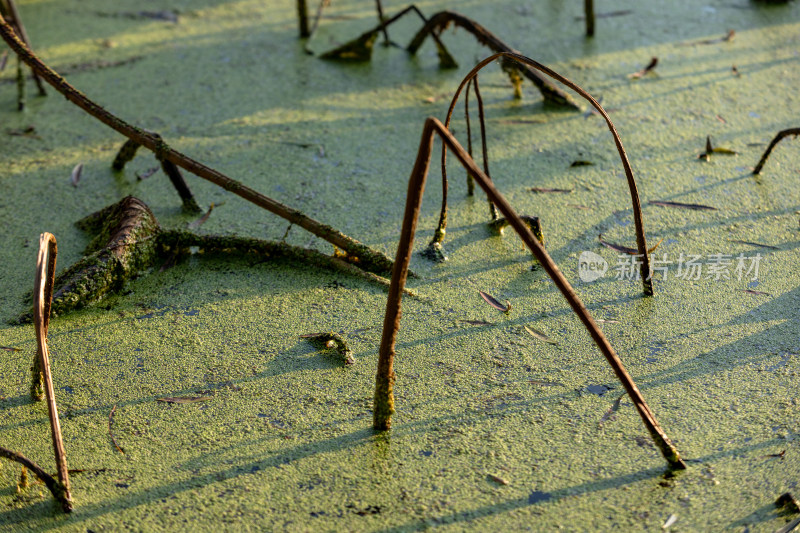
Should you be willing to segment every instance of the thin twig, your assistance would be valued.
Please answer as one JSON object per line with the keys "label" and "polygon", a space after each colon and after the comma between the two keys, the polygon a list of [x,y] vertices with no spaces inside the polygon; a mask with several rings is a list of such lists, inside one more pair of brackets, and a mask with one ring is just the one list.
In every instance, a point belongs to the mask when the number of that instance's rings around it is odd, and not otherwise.
{"label": "thin twig", "polygon": [[[28,47],[32,49],[31,43],[26,31],[18,10],[14,0],[2,0],[0,3],[0,14],[4,14],[7,13],[13,27],[15,27],[20,38]],[[32,71],[33,77],[39,91],[39,96],[46,96],[46,92],[42,80],[36,71]]]}
{"label": "thin twig", "polygon": [[37,340],[37,356],[44,381],[56,466],[57,464],[59,482],[63,488],[63,493],[66,504],[62,501],[62,506],[65,512],[69,512],[72,508],[70,503],[71,498],[67,462],[59,421],[52,378],[50,370],[47,336],[57,253],[56,238],[51,234],[46,232],[41,234],[40,239],[35,280],[34,305],[34,322]]}
{"label": "thin twig", "polygon": [[[631,166],[621,140],[612,121],[603,107],[587,92],[575,83],[547,67],[531,59],[516,53],[502,52],[493,55],[478,63],[464,79],[456,90],[447,113],[444,125],[448,129],[458,99],[462,91],[472,78],[476,77],[480,70],[501,56],[505,61],[519,63],[540,71],[570,88],[576,92],[590,103],[605,120],[612,135],[626,175],[630,193],[637,240],[637,249],[641,257],[640,273],[643,285],[643,293],[648,296],[653,294],[650,260],[643,225],[643,218],[638,190]],[[447,217],[440,215],[440,225],[434,233],[434,239],[445,234]],[[446,147],[442,146],[442,176],[443,182],[447,181],[446,164]],[[443,183],[443,189],[447,186]],[[446,210],[446,204],[442,207]]]}
{"label": "thin twig", "polygon": [[429,167],[434,136],[438,134],[442,141],[454,154],[495,204],[556,285],[580,319],[607,360],[632,400],[644,423],[670,467],[677,469],[687,468],[679,454],[659,425],[636,385],[607,339],[560,270],[524,222],[449,131],[438,119],[430,117],[425,122],[416,161],[410,177],[404,218],[395,262],[387,305],[380,348],[374,400],[373,425],[376,430],[388,430],[391,426],[391,416],[394,411],[394,400],[393,389],[395,381],[393,366],[396,339],[400,323],[402,292],[406,279],[421,202]]}
{"label": "thin twig", "polygon": [[765,151],[752,173],[754,175],[758,175],[761,171],[766,161],[774,147],[784,138],[790,135],[800,135],[800,128],[790,128],[778,132]]}
{"label": "thin twig", "polygon": [[20,453],[11,450],[0,446],[0,456],[20,464],[32,472],[47,486],[53,496],[61,505],[64,512],[68,513],[72,511],[72,504],[69,493],[59,481],[55,479],[37,464],[32,461]]}
{"label": "thin twig", "polygon": [[378,273],[390,271],[392,266],[391,259],[379,252],[327,225],[320,223],[301,212],[264,195],[229,177],[171,148],[160,137],[128,123],[112,114],[89,99],[46,65],[19,39],[5,20],[0,15],[0,35],[23,61],[40,74],[44,80],[73,103],[94,117],[131,140],[153,152],[159,160],[167,160],[197,176],[213,183],[303,228],[343,250],[350,256],[359,260],[359,264],[366,270]]}

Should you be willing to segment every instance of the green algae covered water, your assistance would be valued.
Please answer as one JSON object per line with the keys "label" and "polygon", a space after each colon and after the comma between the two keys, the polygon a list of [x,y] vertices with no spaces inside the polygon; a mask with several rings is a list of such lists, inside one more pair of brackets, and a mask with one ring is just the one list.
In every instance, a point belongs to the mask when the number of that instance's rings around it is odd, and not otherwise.
{"label": "green algae covered water", "polygon": [[[380,285],[299,263],[195,256],[170,268],[143,272],[116,295],[52,321],[48,338],[76,510],[63,516],[41,483],[18,489],[20,467],[0,462],[0,529],[86,531],[280,530],[295,531],[535,530],[606,531],[774,531],[797,516],[773,504],[782,492],[800,493],[800,350],[797,263],[800,151],[792,139],[782,141],[758,178],[749,174],[775,131],[800,125],[798,101],[800,6],[740,2],[623,2],[597,6],[598,13],[628,12],[598,19],[596,38],[585,39],[579,4],[542,1],[418,3],[425,15],[450,8],[474,18],[512,46],[582,85],[608,108],[635,168],[649,242],[657,247],[656,297],[645,299],[624,258],[597,239],[631,247],[635,241],[629,195],[609,131],[598,115],[546,107],[530,84],[519,101],[499,67],[481,75],[493,180],[521,213],[541,217],[549,251],[601,325],[690,469],[671,477],[615,376],[553,284],[534,268],[516,236],[491,236],[485,199],[466,197],[462,171],[451,165],[446,263],[432,264],[415,254],[411,286],[424,298],[406,299],[395,364],[397,413],[390,433],[372,432],[372,394],[386,295]],[[376,45],[370,64],[327,63],[304,52],[291,2],[29,2],[18,4],[37,53],[85,94],[132,123],[161,134],[173,147],[392,256],[396,249],[408,180],[425,116],[444,117],[452,93],[471,65],[489,54],[461,29],[441,34],[460,69],[441,71],[431,42],[412,58],[400,48]],[[59,241],[58,270],[78,261],[89,240],[73,223],[129,194],[146,201],[164,228],[182,228],[192,221],[161,171],[139,181],[158,162],[143,151],[119,174],[109,167],[124,139],[55,94],[39,99],[29,83],[27,111],[16,112],[15,62],[11,57],[0,77],[0,316],[3,324],[26,310],[25,294],[32,289],[38,234],[49,230]],[[46,407],[28,400],[29,367],[36,347],[33,327],[0,325],[0,367],[0,442],[54,471]],[[211,184],[186,176],[201,206],[218,205],[198,232],[274,239],[331,253],[327,243]],[[373,2],[334,1],[307,47],[319,54],[352,38],[376,24]],[[414,249],[422,250],[433,234],[441,200],[437,162],[432,170]],[[353,367],[299,336],[322,331],[341,332],[354,352]],[[605,274],[590,283],[578,265],[582,253],[590,251],[608,264]],[[406,44],[420,26],[410,17],[390,29],[391,39]],[[510,314],[499,313],[480,298],[479,289],[513,305]],[[738,153],[699,159],[708,135],[715,145]],[[652,74],[631,80],[654,56],[660,61]],[[703,210],[656,205],[650,200],[715,207]],[[77,187],[70,184],[70,171],[80,162],[85,166]],[[460,112],[452,127],[462,140],[466,129]],[[173,397],[202,398],[193,404],[157,401]],[[406,5],[394,0],[383,7],[390,15]],[[528,334],[524,326],[549,336],[551,344]],[[531,192],[532,187],[572,190],[568,193]]]}

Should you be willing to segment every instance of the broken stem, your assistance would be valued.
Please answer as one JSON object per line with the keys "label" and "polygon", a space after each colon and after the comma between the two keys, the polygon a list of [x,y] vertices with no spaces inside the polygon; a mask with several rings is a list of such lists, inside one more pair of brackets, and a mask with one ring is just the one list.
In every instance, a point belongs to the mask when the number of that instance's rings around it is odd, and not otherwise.
{"label": "broken stem", "polygon": [[415,232],[430,161],[434,135],[438,135],[495,204],[556,285],[580,319],[612,368],[636,407],[646,427],[672,469],[682,469],[686,467],[679,454],[659,425],[636,385],[607,339],[560,270],[525,223],[494,186],[488,176],[481,170],[446,127],[436,118],[430,117],[425,121],[418,153],[409,181],[407,200],[401,234],[394,266],[386,311],[380,348],[374,400],[373,425],[376,430],[388,430],[391,426],[391,416],[394,412],[394,401],[393,388],[395,381],[393,366],[396,339],[400,324],[402,292],[407,275]]}
{"label": "broken stem", "polygon": [[306,0],[297,0],[298,21],[299,27],[299,36],[302,38],[306,38],[310,36],[308,21],[307,5]]}
{"label": "broken stem", "polygon": [[800,128],[790,128],[778,132],[767,148],[753,171],[752,175],[758,175],[761,171],[769,156],[776,145],[784,138],[790,135],[800,135]]}
{"label": "broken stem", "polygon": [[[437,33],[441,31],[453,23],[471,33],[479,42],[495,52],[519,53],[475,21],[461,14],[450,11],[443,11],[433,15],[412,40],[406,49],[413,55],[418,50],[428,35],[435,37]],[[518,70],[534,84],[541,93],[545,101],[552,104],[580,109],[579,107],[568,94],[555,86],[533,69],[528,68],[524,65],[516,65],[514,71]]]}
{"label": "broken stem", "polygon": [[[605,120],[613,138],[622,163],[629,187],[636,233],[638,254],[641,258],[640,275],[642,282],[644,295],[649,296],[653,295],[653,288],[649,255],[643,225],[643,218],[638,190],[631,166],[621,140],[612,121],[602,106],[587,92],[575,83],[547,67],[531,59],[516,53],[500,52],[485,59],[476,65],[467,75],[456,90],[447,113],[444,125],[448,129],[458,99],[462,91],[472,78],[476,77],[480,70],[496,59],[501,57],[507,62],[516,62],[540,71],[570,88],[576,92],[590,103]],[[436,231],[435,236],[440,234],[443,236],[446,229],[447,216],[440,216],[440,226]],[[447,181],[446,166],[446,149],[443,145],[442,152],[442,180]],[[442,205],[445,210],[447,205]]]}
{"label": "broken stem", "polygon": [[316,221],[303,213],[262,194],[231,178],[173,149],[158,136],[130,124],[117,117],[89,99],[41,61],[17,36],[5,20],[0,15],[0,35],[19,57],[60,93],[73,103],[97,119],[131,140],[153,152],[160,161],[169,161],[195,175],[213,183],[301,227],[345,251],[350,256],[358,259],[360,264],[364,269],[378,273],[390,271],[393,263],[387,256],[342,233],[334,228]]}
{"label": "broken stem", "polygon": [[593,37],[595,32],[595,18],[594,5],[593,0],[584,0],[585,17],[586,25],[586,33],[587,37]]}
{"label": "broken stem", "polygon": [[44,381],[56,466],[57,464],[59,482],[63,489],[63,497],[62,506],[65,512],[69,512],[71,508],[71,500],[67,462],[59,421],[52,378],[50,370],[47,336],[52,295],[57,252],[56,238],[51,234],[46,232],[40,235],[40,239],[35,280],[34,307],[34,323],[37,341],[37,356]]}
{"label": "broken stem", "polygon": [[68,513],[72,511],[72,503],[68,491],[59,481],[55,479],[37,464],[32,461],[20,453],[11,450],[0,446],[0,456],[20,464],[32,472],[47,486],[53,496],[61,505],[64,512]]}

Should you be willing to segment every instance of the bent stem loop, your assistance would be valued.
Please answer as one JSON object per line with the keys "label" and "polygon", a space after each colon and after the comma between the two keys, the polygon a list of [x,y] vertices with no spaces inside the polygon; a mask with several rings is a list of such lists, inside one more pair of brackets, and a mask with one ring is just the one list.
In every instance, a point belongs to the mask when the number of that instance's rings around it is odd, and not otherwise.
{"label": "bent stem loop", "polygon": [[126,137],[153,152],[159,160],[166,160],[201,178],[211,182],[248,201],[273,213],[303,228],[346,252],[350,257],[359,259],[359,263],[364,269],[377,273],[391,270],[391,260],[383,254],[344,234],[332,227],[319,222],[301,212],[264,195],[229,177],[171,148],[157,135],[130,124],[112,114],[105,109],[89,99],[39,59],[17,36],[1,15],[0,17],[0,36],[22,60],[67,99],[100,121]]}
{"label": "bent stem loop", "polygon": [[[447,113],[444,125],[448,129],[458,99],[463,89],[483,68],[496,59],[501,58],[507,62],[517,62],[538,70],[572,89],[591,104],[605,120],[613,138],[623,166],[630,192],[633,216],[635,225],[638,255],[641,260],[640,271],[643,287],[643,293],[647,296],[653,295],[652,273],[643,225],[643,218],[638,190],[631,166],[621,140],[611,119],[598,101],[582,88],[570,80],[547,67],[527,57],[517,53],[501,52],[488,57],[477,64],[467,75],[456,90]],[[440,226],[435,233],[445,235],[447,215],[443,213],[440,217]],[[446,182],[446,149],[443,145],[442,152],[442,179]],[[442,208],[446,211],[446,203]],[[444,190],[447,184],[443,183]]]}
{"label": "bent stem loop", "polygon": [[63,499],[55,497],[61,501],[63,510],[68,513],[72,510],[68,471],[65,452],[58,415],[52,378],[50,370],[47,336],[54,280],[57,251],[56,239],[52,234],[45,232],[40,235],[40,239],[35,280],[34,301],[34,320],[37,342],[37,354],[36,358],[44,383],[51,429],[51,434],[58,473],[58,479],[63,491]]}
{"label": "bent stem loop", "polygon": [[800,135],[800,128],[790,128],[778,132],[767,148],[753,171],[752,175],[758,175],[761,171],[769,156],[776,145],[784,138],[791,135]]}
{"label": "bent stem loop", "polygon": [[388,430],[391,426],[391,416],[394,411],[393,387],[395,380],[393,365],[396,339],[400,324],[402,291],[406,281],[415,231],[430,162],[434,135],[438,134],[444,143],[454,154],[498,208],[551,278],[585,326],[600,350],[606,358],[634,404],[650,434],[671,468],[682,469],[686,467],[678,452],[659,425],[636,385],[607,339],[560,270],[524,222],[450,132],[438,119],[430,117],[425,121],[417,157],[410,177],[404,218],[389,293],[380,348],[374,400],[374,416],[373,425],[376,430]]}

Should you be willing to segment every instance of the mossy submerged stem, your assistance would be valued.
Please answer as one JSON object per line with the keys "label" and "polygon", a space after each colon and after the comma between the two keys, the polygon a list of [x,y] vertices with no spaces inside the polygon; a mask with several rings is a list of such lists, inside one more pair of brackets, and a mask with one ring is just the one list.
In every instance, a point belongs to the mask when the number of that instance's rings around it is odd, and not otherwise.
{"label": "mossy submerged stem", "polygon": [[769,156],[776,145],[784,138],[791,135],[800,135],[800,128],[790,128],[778,132],[766,149],[752,173],[754,175],[758,175],[761,171]]}
{"label": "mossy submerged stem", "polygon": [[117,117],[89,99],[39,59],[18,37],[2,16],[0,16],[0,36],[24,62],[41,75],[43,79],[74,104],[108,126],[154,153],[159,160],[167,160],[195,175],[213,183],[301,227],[347,252],[349,256],[357,258],[363,269],[378,273],[389,272],[392,267],[392,261],[385,255],[344,234],[332,227],[319,222],[301,212],[264,195],[233,179],[171,148],[156,135],[134,126]]}
{"label": "mossy submerged stem", "polygon": [[37,341],[37,357],[43,378],[50,422],[52,443],[58,472],[58,479],[63,491],[62,509],[66,512],[72,511],[68,470],[65,451],[60,427],[53,383],[50,368],[47,338],[55,272],[57,249],[56,239],[52,234],[45,232],[40,235],[34,291],[34,324]]}
{"label": "mossy submerged stem", "polygon": [[400,324],[402,292],[407,275],[421,202],[430,162],[434,136],[438,134],[445,146],[450,149],[495,204],[553,281],[586,328],[596,344],[607,360],[633,402],[645,425],[670,467],[683,470],[686,466],[676,449],[659,425],[636,385],[607,339],[560,270],[525,223],[444,125],[437,118],[429,117],[424,124],[419,150],[409,181],[407,200],[387,304],[380,347],[374,399],[373,426],[375,430],[388,430],[391,426],[391,416],[394,411],[393,389],[396,377],[393,368],[396,339]]}
{"label": "mossy submerged stem", "polygon": [[[540,71],[572,89],[589,102],[605,120],[613,138],[620,157],[629,187],[637,240],[637,247],[638,253],[641,258],[640,275],[642,282],[644,295],[653,296],[652,272],[643,224],[643,218],[638,190],[631,166],[621,140],[612,121],[602,106],[587,92],[575,83],[547,67],[525,56],[516,53],[502,52],[488,57],[476,65],[466,76],[457,89],[451,101],[444,124],[445,128],[449,128],[450,122],[458,99],[462,91],[472,78],[477,76],[478,72],[494,60],[500,58],[505,62],[513,62],[523,64]],[[447,181],[446,166],[446,146],[442,146],[442,180]],[[441,225],[442,220],[446,222],[447,218],[440,216],[440,226],[436,231],[444,234],[446,227]]]}
{"label": "mossy submerged stem", "polygon": [[37,464],[20,453],[0,446],[0,456],[12,461],[16,462],[32,472],[47,486],[53,496],[61,505],[63,510],[68,513],[72,511],[72,503],[63,485],[49,474]]}

